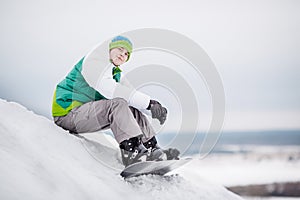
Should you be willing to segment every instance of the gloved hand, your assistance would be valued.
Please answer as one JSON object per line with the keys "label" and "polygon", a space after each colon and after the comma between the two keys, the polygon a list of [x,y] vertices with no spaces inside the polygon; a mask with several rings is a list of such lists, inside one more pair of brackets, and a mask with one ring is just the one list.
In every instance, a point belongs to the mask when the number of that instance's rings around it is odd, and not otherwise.
{"label": "gloved hand", "polygon": [[150,101],[149,105],[147,109],[151,111],[152,117],[153,118],[155,118],[159,120],[161,125],[164,124],[165,121],[167,116],[167,109],[161,105],[158,101],[154,100],[150,100]]}

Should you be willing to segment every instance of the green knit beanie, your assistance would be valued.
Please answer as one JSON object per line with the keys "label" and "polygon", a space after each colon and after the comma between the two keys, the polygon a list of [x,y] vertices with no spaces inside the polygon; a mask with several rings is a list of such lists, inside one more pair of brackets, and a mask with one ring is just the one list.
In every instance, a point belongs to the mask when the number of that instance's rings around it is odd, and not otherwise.
{"label": "green knit beanie", "polygon": [[117,36],[113,38],[109,45],[109,50],[113,49],[114,48],[121,47],[125,48],[128,52],[129,53],[127,61],[128,61],[129,58],[131,53],[132,53],[132,45],[131,41],[127,38],[123,36]]}

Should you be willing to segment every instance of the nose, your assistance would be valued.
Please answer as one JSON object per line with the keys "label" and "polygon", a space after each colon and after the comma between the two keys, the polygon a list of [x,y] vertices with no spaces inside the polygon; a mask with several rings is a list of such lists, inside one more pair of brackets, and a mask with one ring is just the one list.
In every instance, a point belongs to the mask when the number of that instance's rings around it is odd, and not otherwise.
{"label": "nose", "polygon": [[125,55],[124,54],[120,54],[119,58],[122,60],[126,59],[125,58]]}
{"label": "nose", "polygon": [[123,59],[125,59],[127,55],[127,52],[122,52],[121,54],[120,52],[120,57]]}

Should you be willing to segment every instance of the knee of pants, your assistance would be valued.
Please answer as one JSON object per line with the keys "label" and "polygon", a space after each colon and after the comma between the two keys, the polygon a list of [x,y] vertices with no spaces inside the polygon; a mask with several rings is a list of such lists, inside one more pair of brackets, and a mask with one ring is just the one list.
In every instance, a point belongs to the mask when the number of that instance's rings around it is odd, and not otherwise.
{"label": "knee of pants", "polygon": [[128,107],[129,106],[127,101],[123,98],[118,97],[113,99],[112,100],[113,104],[114,104],[119,107],[126,106]]}

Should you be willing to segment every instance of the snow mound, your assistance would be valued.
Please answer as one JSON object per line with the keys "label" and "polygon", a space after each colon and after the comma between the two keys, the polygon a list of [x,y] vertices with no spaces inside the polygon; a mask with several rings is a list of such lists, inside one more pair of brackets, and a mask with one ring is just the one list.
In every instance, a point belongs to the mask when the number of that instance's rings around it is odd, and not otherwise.
{"label": "snow mound", "polygon": [[223,187],[209,183],[196,176],[190,179],[191,176],[174,175],[161,177],[148,175],[130,179],[126,181],[119,176],[122,167],[119,156],[119,151],[116,143],[111,136],[100,133],[89,134],[85,135],[88,139],[72,135],[58,127],[50,120],[42,116],[37,115],[18,104],[6,101],[0,99],[0,163],[0,199],[71,199],[75,200],[90,199],[125,199],[173,199],[197,199],[210,200],[217,199],[230,200],[241,199],[240,197],[230,192]]}

